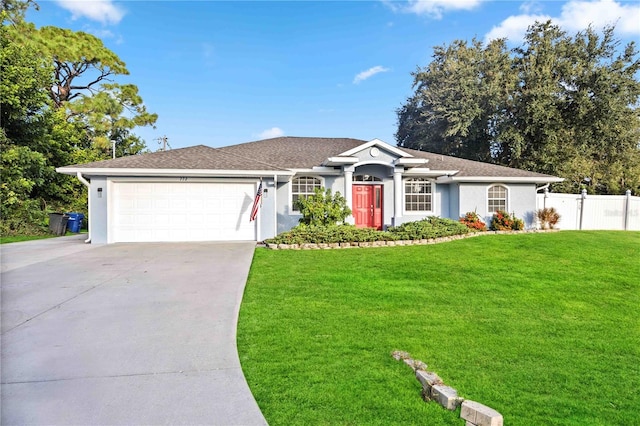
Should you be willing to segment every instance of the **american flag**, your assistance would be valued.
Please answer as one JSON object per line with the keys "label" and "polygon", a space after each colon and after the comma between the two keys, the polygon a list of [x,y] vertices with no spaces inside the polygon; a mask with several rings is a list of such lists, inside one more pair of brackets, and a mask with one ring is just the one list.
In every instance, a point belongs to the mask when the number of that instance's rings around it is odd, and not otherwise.
{"label": "american flag", "polygon": [[250,221],[254,221],[256,219],[260,205],[261,205],[262,191],[262,182],[261,180],[255,197],[255,198],[251,212],[250,217]]}

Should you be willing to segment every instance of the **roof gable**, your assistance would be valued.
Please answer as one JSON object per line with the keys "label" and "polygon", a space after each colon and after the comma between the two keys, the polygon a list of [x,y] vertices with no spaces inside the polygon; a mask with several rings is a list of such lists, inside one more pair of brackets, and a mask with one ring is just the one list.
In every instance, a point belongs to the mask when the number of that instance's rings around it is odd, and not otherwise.
{"label": "roof gable", "polygon": [[370,141],[355,147],[349,150],[339,154],[338,156],[352,156],[367,149],[374,148],[388,152],[391,155],[397,157],[412,157],[412,155],[398,148],[392,146],[378,139],[374,139]]}

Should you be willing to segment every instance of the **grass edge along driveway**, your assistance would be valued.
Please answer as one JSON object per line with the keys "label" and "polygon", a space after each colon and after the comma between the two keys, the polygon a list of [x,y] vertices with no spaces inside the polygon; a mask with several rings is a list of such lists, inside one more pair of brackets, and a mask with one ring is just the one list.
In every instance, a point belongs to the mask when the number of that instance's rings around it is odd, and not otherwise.
{"label": "grass edge along driveway", "polygon": [[408,367],[390,358],[393,349],[409,351],[414,358],[423,360],[464,398],[478,401],[501,411],[508,425],[555,424],[579,425],[640,424],[640,321],[640,232],[568,232],[545,234],[494,235],[429,246],[309,251],[256,250],[240,314],[238,342],[243,371],[269,424],[462,424],[458,412],[450,413],[434,403],[425,404],[420,398],[420,386]]}

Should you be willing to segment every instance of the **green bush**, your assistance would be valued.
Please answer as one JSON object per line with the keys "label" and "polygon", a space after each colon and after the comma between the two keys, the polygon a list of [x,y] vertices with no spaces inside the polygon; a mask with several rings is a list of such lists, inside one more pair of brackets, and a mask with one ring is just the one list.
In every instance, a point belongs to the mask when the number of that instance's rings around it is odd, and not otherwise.
{"label": "green bush", "polygon": [[401,240],[414,240],[434,238],[465,234],[470,232],[469,228],[463,224],[454,220],[433,216],[418,221],[408,222],[396,227],[389,227],[387,231],[395,235]]}
{"label": "green bush", "polygon": [[331,189],[316,188],[313,195],[297,200],[296,205],[303,217],[299,220],[301,224],[312,225],[334,225],[339,222],[344,223],[345,219],[352,213],[346,203],[346,199],[338,192],[332,195]]}
{"label": "green bush", "polygon": [[40,201],[31,199],[13,204],[5,213],[0,221],[0,236],[31,235],[46,235],[48,231],[48,215],[46,211],[42,209]]}
{"label": "green bush", "polygon": [[324,226],[300,224],[289,231],[282,233],[271,239],[265,240],[265,243],[280,244],[327,243],[358,242],[386,241],[398,239],[394,236],[384,231],[379,231],[372,228],[357,228],[352,225],[332,225]]}
{"label": "green bush", "polygon": [[397,227],[391,227],[386,231],[379,231],[372,228],[358,228],[352,225],[309,225],[301,224],[288,231],[265,241],[265,243],[274,244],[334,243],[351,242],[363,242],[425,239],[465,234],[471,232],[466,226],[456,221],[437,217],[431,217],[419,221],[409,222]]}
{"label": "green bush", "polygon": [[520,230],[524,229],[524,220],[517,218],[502,210],[498,210],[493,216],[491,222],[491,229],[496,231],[515,230]]}

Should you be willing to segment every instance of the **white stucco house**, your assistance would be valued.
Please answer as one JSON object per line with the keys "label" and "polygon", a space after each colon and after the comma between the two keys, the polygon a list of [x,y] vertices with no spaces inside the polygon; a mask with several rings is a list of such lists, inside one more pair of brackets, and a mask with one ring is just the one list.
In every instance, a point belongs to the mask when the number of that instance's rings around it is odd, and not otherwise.
{"label": "white stucco house", "polygon": [[[523,218],[527,227],[535,226],[536,192],[543,185],[563,180],[558,177],[436,154],[395,147],[377,139],[369,141],[344,138],[280,137],[213,149],[203,145],[58,168],[58,172],[76,176],[89,187],[89,239],[95,243],[182,241],[252,240],[261,241],[296,226],[300,217],[294,206],[295,201],[312,193],[315,188],[324,187],[344,195],[352,209],[351,223],[380,229],[429,216],[437,216],[456,219],[470,211],[475,211],[487,221],[498,208]],[[263,190],[261,205],[255,222],[249,220],[256,192],[261,181]]]}

